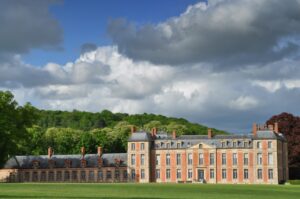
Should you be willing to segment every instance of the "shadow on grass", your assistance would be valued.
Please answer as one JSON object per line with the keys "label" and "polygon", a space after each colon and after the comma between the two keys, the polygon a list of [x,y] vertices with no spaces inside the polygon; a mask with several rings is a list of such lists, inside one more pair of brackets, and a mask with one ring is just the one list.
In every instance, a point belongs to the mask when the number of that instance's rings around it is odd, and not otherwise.
{"label": "shadow on grass", "polygon": [[[118,197],[113,196],[115,197],[98,196],[92,197],[86,196],[88,197],[80,196],[81,197],[75,196],[64,196],[62,197],[54,197],[57,198],[70,198],[75,199],[73,198],[80,199],[121,199],[119,198],[126,199],[158,199],[168,199],[166,198],[162,198],[144,197],[126,197],[122,196]],[[23,196],[5,195],[0,195],[0,198],[4,198],[17,199],[23,198],[27,199],[34,198],[55,198],[52,196]]]}

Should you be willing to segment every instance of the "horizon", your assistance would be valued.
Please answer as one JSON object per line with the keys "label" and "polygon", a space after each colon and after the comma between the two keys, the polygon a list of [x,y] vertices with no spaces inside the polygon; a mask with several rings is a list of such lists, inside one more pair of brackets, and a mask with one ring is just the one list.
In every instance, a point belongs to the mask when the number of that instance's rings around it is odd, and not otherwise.
{"label": "horizon", "polygon": [[40,109],[50,110],[100,112],[104,110],[132,114],[150,113],[185,119],[192,122],[234,133],[249,133],[253,123],[264,123],[274,115],[286,112],[300,116],[300,95],[300,0],[292,0],[288,2],[277,0],[272,1],[264,0],[166,0],[159,3],[147,0],[119,1],[99,1],[93,0],[86,2],[81,0],[49,1],[36,1],[2,0],[0,8],[0,53],[0,90],[7,90],[13,93],[17,102],[21,105],[27,102]]}

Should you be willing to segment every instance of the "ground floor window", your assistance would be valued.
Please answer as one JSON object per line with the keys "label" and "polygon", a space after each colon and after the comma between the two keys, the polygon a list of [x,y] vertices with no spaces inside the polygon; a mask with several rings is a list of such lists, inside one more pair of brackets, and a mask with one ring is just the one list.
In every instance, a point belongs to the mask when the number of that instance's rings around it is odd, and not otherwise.
{"label": "ground floor window", "polygon": [[258,179],[262,179],[262,169],[258,169],[257,172],[257,177]]}
{"label": "ground floor window", "polygon": [[94,181],[94,171],[89,171],[89,181]]}
{"label": "ground floor window", "polygon": [[179,169],[177,169],[177,179],[181,179],[181,170]]}
{"label": "ground floor window", "polygon": [[106,174],[106,179],[111,179],[112,177],[111,171],[107,171]]}
{"label": "ground floor window", "polygon": [[100,169],[100,171],[98,171],[98,180],[101,180],[102,182],[103,178],[103,173]]}
{"label": "ground floor window", "polygon": [[237,169],[233,169],[233,179],[237,179]]}
{"label": "ground floor window", "polygon": [[191,179],[193,175],[192,169],[188,169],[188,178]]}
{"label": "ground floor window", "polygon": [[269,179],[273,179],[273,169],[269,169],[268,172],[268,177]]}
{"label": "ground floor window", "polygon": [[248,179],[248,169],[244,169],[244,179]]}
{"label": "ground floor window", "polygon": [[169,179],[170,179],[170,169],[166,169],[166,178]]}
{"label": "ground floor window", "polygon": [[124,170],[123,173],[123,178],[126,179],[127,179],[128,175],[126,170]]}
{"label": "ground floor window", "polygon": [[144,169],[141,169],[141,179],[145,179],[145,173]]}
{"label": "ground floor window", "polygon": [[158,169],[156,169],[156,179],[160,179],[160,170]]}
{"label": "ground floor window", "polygon": [[115,179],[118,180],[119,180],[120,176],[120,171],[119,170],[115,170]]}
{"label": "ground floor window", "polygon": [[79,172],[81,173],[80,178],[82,181],[85,181],[86,177],[86,172],[84,171]]}
{"label": "ground floor window", "polygon": [[29,181],[30,179],[30,173],[29,172],[25,172],[25,176],[24,177],[25,181]]}
{"label": "ground floor window", "polygon": [[133,168],[131,171],[131,179],[134,180],[135,180],[135,170]]}
{"label": "ground floor window", "polygon": [[226,169],[222,169],[222,179],[226,179]]}
{"label": "ground floor window", "polygon": [[38,182],[38,172],[33,172],[32,175],[32,181],[36,182],[37,180]]}
{"label": "ground floor window", "polygon": [[210,169],[210,179],[214,179],[214,169]]}

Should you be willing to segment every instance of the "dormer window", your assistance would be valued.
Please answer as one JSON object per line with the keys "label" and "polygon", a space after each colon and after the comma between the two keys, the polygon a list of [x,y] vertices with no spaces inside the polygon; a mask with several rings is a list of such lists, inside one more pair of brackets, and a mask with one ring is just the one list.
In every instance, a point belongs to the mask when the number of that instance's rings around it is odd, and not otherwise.
{"label": "dormer window", "polygon": [[197,146],[201,149],[203,147],[202,144],[200,144]]}
{"label": "dormer window", "polygon": [[236,142],[233,142],[233,148],[236,148]]}
{"label": "dormer window", "polygon": [[40,162],[38,160],[34,160],[33,162],[32,160],[32,165],[33,169],[38,169],[40,166]]}
{"label": "dormer window", "polygon": [[225,142],[222,142],[222,148],[225,148]]}
{"label": "dormer window", "polygon": [[170,143],[167,143],[167,148],[170,148]]}
{"label": "dormer window", "polygon": [[248,148],[246,147],[248,147],[248,142],[244,142],[244,147]]}
{"label": "dormer window", "polygon": [[177,143],[177,148],[180,148],[180,143]]}
{"label": "dormer window", "polygon": [[72,164],[71,160],[68,159],[64,161],[65,165],[65,168],[71,168],[71,164]]}

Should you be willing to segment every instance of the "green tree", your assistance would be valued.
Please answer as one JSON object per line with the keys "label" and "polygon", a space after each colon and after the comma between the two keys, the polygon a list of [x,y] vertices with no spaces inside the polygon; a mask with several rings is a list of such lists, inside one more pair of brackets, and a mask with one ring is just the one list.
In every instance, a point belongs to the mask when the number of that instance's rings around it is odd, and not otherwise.
{"label": "green tree", "polygon": [[0,151],[0,167],[3,166],[9,157],[15,155],[18,151],[20,149],[21,143],[25,143],[28,138],[30,137],[26,129],[26,128],[31,127],[34,122],[36,118],[36,109],[28,103],[23,106],[18,106],[18,103],[14,99],[14,97],[12,93],[8,91],[0,91]]}

